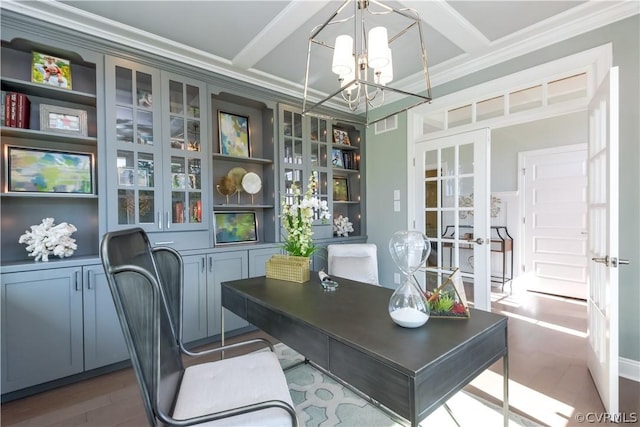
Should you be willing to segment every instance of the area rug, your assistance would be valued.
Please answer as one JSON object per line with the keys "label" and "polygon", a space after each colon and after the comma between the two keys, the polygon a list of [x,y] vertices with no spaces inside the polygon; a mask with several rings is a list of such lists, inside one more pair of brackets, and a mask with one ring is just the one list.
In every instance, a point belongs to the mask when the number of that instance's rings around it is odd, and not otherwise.
{"label": "area rug", "polygon": [[[404,425],[386,412],[375,406],[354,392],[308,364],[299,363],[305,359],[298,353],[283,344],[276,344],[276,350],[285,374],[301,426],[318,427],[340,426],[351,427],[376,427],[399,426]],[[452,397],[447,403],[460,426],[503,426],[502,408],[462,391]],[[457,425],[445,408],[441,406],[422,422],[420,426],[456,427]],[[536,427],[540,425],[514,414],[510,414],[510,426]]]}

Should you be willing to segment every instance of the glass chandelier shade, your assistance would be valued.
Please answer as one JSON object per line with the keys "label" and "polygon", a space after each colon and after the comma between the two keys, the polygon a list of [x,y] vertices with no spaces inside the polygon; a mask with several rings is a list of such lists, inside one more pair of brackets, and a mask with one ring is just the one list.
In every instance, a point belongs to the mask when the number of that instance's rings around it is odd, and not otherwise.
{"label": "glass chandelier shade", "polygon": [[[422,35],[421,23],[418,13],[412,9],[395,9],[376,0],[345,0],[341,7],[324,23],[315,27],[310,35],[304,91],[303,115],[322,106],[347,110],[363,117],[355,122],[368,125],[431,100],[431,90],[428,73],[426,52]],[[338,76],[334,92],[319,101],[313,100],[309,88],[310,76],[313,72],[313,80],[318,82],[319,76],[327,71],[327,66],[314,72],[310,69],[312,51],[316,46],[332,49],[331,71]],[[395,42],[393,49],[398,49],[401,58],[420,58],[421,70],[412,77],[420,81],[420,74],[424,79],[424,91],[418,92],[401,89],[390,85],[394,80],[394,70],[392,45]],[[386,92],[393,94],[392,100],[408,100],[411,104],[403,102],[398,110],[374,119],[368,115],[371,110],[383,106]],[[419,55],[407,51],[416,47],[416,42],[396,41],[417,34]],[[353,5],[353,14],[349,15],[349,5]],[[401,59],[406,67],[407,61]],[[385,19],[390,21],[386,26]],[[390,37],[390,28],[393,33]]]}

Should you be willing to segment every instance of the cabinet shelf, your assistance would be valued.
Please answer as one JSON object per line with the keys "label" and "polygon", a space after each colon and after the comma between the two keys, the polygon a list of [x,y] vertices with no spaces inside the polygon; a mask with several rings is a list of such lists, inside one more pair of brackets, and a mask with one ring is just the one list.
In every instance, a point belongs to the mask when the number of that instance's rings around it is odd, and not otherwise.
{"label": "cabinet shelf", "polygon": [[336,143],[332,143],[332,148],[340,149],[346,151],[358,151],[359,149],[359,147],[348,145]]}
{"label": "cabinet shelf", "polygon": [[0,197],[25,197],[48,198],[66,198],[64,199],[73,198],[94,199],[98,199],[98,196],[93,194],[84,194],[62,193],[43,193],[31,192],[19,193],[15,192],[7,193],[2,192],[4,193],[0,193]]}
{"label": "cabinet shelf", "polygon": [[333,201],[334,205],[337,204],[358,204],[361,202],[357,201]]}
{"label": "cabinet shelf", "polygon": [[1,135],[7,137],[37,139],[41,139],[53,142],[68,143],[86,145],[97,145],[97,138],[93,137],[77,136],[52,132],[2,126],[0,127]]}
{"label": "cabinet shelf", "polygon": [[270,164],[274,162],[269,159],[258,158],[254,157],[249,157],[233,156],[216,153],[212,154],[214,160],[219,160],[234,161],[246,163],[263,164]]}
{"label": "cabinet shelf", "polygon": [[355,174],[360,173],[360,170],[358,169],[347,169],[343,168],[333,167],[333,170],[334,174],[340,175],[341,174]]}
{"label": "cabinet shelf", "polygon": [[235,210],[242,209],[271,209],[275,206],[272,205],[256,204],[214,204],[214,210],[224,210],[231,209]]}
{"label": "cabinet shelf", "polygon": [[12,78],[2,78],[2,90],[19,92],[27,95],[48,98],[54,98],[59,101],[71,102],[72,103],[95,107],[97,102],[97,98],[95,94],[81,92],[59,88],[34,83]]}

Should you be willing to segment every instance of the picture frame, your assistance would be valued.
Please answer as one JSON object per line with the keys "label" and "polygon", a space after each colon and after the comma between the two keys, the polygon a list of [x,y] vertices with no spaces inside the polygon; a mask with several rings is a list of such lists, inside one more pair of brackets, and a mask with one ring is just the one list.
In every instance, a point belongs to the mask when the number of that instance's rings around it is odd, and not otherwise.
{"label": "picture frame", "polygon": [[333,177],[333,202],[345,202],[349,201],[349,187],[347,178],[337,177]]}
{"label": "picture frame", "polygon": [[[8,145],[5,148],[6,193],[34,193],[95,195],[94,158],[93,153],[81,152],[63,151]],[[53,176],[49,171],[54,167],[57,173]]]}
{"label": "picture frame", "polygon": [[335,149],[332,149],[332,157],[331,155],[332,166],[338,168],[344,168],[344,161],[343,157],[342,150],[333,148]]}
{"label": "picture frame", "polygon": [[31,82],[41,84],[72,90],[71,67],[70,60],[35,51],[32,51]]}
{"label": "picture frame", "polygon": [[223,245],[258,242],[258,226],[255,212],[251,211],[231,211],[229,212],[214,212],[214,239],[215,245]]}
{"label": "picture frame", "polygon": [[250,157],[250,145],[249,122],[249,117],[239,115],[222,111],[218,111],[218,119],[220,154],[241,157]]}
{"label": "picture frame", "polygon": [[40,130],[50,132],[60,133],[88,137],[87,120],[87,112],[83,110],[44,104],[40,104]]}
{"label": "picture frame", "polygon": [[333,142],[336,144],[340,144],[350,146],[350,140],[348,132],[346,130],[338,128],[333,128]]}
{"label": "picture frame", "polygon": [[131,186],[135,185],[135,169],[133,168],[122,167],[118,169],[118,184],[124,186]]}

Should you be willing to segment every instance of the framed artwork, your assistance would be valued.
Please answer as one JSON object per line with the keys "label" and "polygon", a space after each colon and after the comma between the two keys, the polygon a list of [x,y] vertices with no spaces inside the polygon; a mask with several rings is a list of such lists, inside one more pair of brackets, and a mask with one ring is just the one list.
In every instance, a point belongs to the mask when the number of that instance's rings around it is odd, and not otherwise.
{"label": "framed artwork", "polygon": [[343,159],[342,150],[338,149],[332,149],[332,163],[333,167],[342,168],[344,168],[344,163]]}
{"label": "framed artwork", "polygon": [[24,193],[65,193],[94,195],[94,173],[93,169],[94,159],[91,153],[60,151],[11,146],[5,146],[7,192]]}
{"label": "framed artwork", "polygon": [[87,136],[87,112],[83,110],[67,108],[53,105],[40,104],[40,130],[44,131],[68,134],[72,134],[80,136]]}
{"label": "framed artwork", "polygon": [[244,211],[246,212],[214,212],[214,228],[215,244],[219,245],[254,242],[258,242],[256,212]]}
{"label": "framed artwork", "polygon": [[337,128],[333,128],[333,142],[337,144],[350,145],[350,141],[348,132],[345,130]]}
{"label": "framed artwork", "polygon": [[249,122],[249,118],[244,116],[218,111],[219,138],[220,144],[220,154],[242,157],[250,157]]}
{"label": "framed artwork", "polygon": [[31,82],[36,83],[44,84],[60,88],[68,89],[72,89],[71,80],[71,68],[69,60],[34,51],[32,53],[32,61]]}
{"label": "framed artwork", "polygon": [[333,201],[349,201],[349,197],[348,180],[347,178],[342,178],[338,177],[333,179]]}

